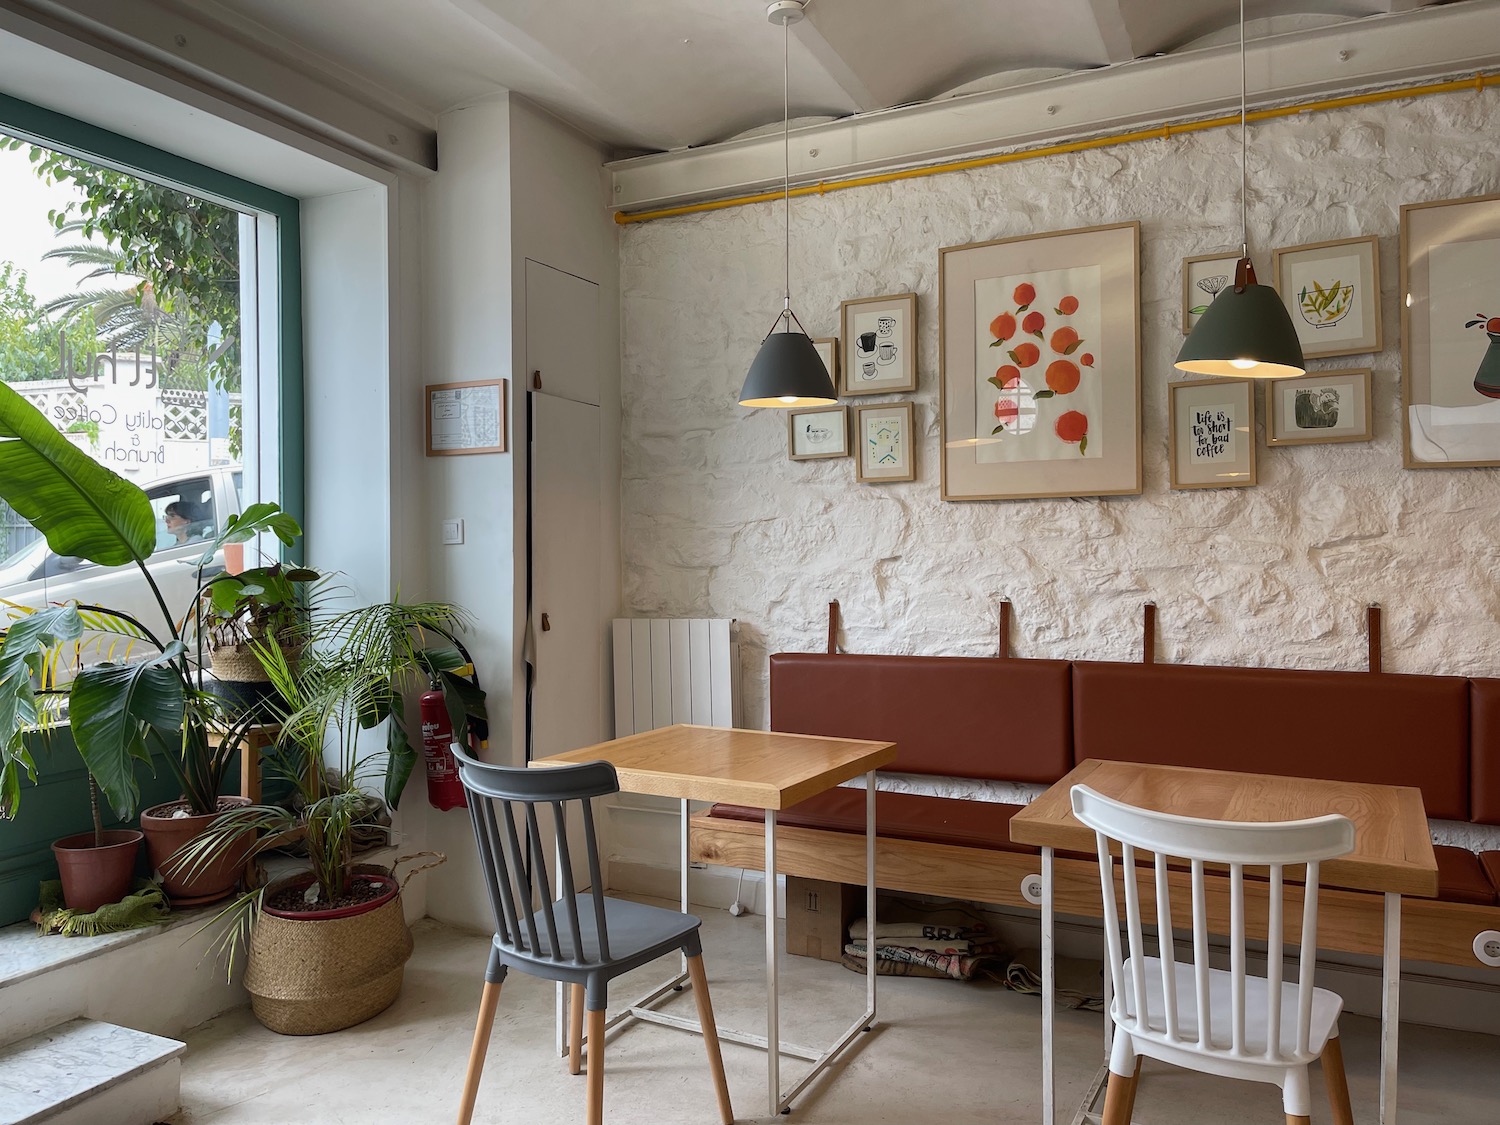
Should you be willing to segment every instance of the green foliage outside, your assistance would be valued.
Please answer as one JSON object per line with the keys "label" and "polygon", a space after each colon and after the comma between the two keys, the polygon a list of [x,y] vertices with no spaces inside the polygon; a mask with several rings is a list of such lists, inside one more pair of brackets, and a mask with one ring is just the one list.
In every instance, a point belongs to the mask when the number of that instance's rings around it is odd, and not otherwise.
{"label": "green foliage outside", "polygon": [[59,331],[66,332],[70,353],[76,363],[91,362],[98,349],[92,311],[85,309],[68,321],[54,320],[28,290],[26,273],[11,262],[0,262],[0,381],[11,384],[57,378],[59,363]]}

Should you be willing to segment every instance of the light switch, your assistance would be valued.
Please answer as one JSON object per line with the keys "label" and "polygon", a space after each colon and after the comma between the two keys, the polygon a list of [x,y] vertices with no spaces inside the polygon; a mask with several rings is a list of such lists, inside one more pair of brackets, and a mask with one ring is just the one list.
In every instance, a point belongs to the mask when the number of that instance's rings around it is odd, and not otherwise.
{"label": "light switch", "polygon": [[444,545],[457,545],[464,543],[464,522],[462,518],[449,518],[442,520],[441,541]]}

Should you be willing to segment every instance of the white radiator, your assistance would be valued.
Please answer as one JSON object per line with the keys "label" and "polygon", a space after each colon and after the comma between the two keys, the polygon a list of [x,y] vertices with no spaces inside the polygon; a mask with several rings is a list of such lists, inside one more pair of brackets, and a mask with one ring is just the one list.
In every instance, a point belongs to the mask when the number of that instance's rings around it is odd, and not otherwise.
{"label": "white radiator", "polygon": [[615,619],[613,623],[613,655],[616,738],[678,723],[725,727],[734,727],[739,711],[739,646],[734,639],[734,622],[730,619]]}

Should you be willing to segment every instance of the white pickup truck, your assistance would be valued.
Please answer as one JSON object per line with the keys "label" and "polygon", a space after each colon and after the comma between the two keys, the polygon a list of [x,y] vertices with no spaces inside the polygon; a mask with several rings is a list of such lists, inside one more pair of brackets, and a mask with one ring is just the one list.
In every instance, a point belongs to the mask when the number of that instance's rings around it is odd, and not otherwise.
{"label": "white pickup truck", "polygon": [[[190,607],[196,578],[196,563],[229,514],[241,512],[242,468],[237,464],[184,472],[143,485],[157,519],[157,543],[147,565],[173,615],[184,615]],[[135,564],[106,568],[74,557],[55,555],[41,538],[0,562],[0,600],[31,608],[72,601],[100,605],[132,615],[159,637],[164,634],[161,610]],[[188,518],[186,527],[179,532],[168,529],[165,516],[169,505]],[[205,567],[205,575],[223,568],[222,557]],[[9,617],[0,604],[0,628]]]}

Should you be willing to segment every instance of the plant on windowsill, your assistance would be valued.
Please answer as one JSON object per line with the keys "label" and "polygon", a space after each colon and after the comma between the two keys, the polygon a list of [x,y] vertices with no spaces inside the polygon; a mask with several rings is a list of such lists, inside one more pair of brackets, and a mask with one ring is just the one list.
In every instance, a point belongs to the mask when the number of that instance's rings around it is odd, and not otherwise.
{"label": "plant on windowsill", "polygon": [[314,590],[322,575],[309,568],[275,563],[224,576],[210,586],[201,612],[203,633],[209,653],[212,671],[220,692],[241,707],[268,715],[267,701],[273,692],[269,678],[254,648],[273,641],[293,667],[300,656],[309,619]]}
{"label": "plant on windowsill", "polygon": [[[156,544],[156,518],[145,491],[75,448],[29,401],[0,383],[0,496],[46,538],[51,551],[110,567],[136,564],[161,610],[161,621],[149,624],[107,606],[71,603],[13,612],[0,644],[0,817],[13,817],[20,803],[22,773],[35,781],[35,764],[25,743],[31,731],[66,721],[91,777],[122,820],[133,816],[140,798],[134,772],[140,762],[153,768],[152,749],[157,749],[180,786],[181,800],[141,814],[153,867],[163,871],[166,892],[175,904],[221,898],[234,891],[239,867],[231,862],[191,880],[181,870],[177,844],[152,835],[156,827],[203,827],[225,806],[244,799],[219,796],[228,771],[254,719],[204,689],[201,654],[190,648],[189,620],[196,616],[203,592],[224,577],[204,573],[225,544],[243,542],[268,532],[289,546],[301,532],[295,520],[273,504],[255,504],[229,520],[198,561],[193,604],[173,615],[146,564]],[[82,655],[105,655],[105,661],[83,665],[69,684],[61,684],[58,673],[79,663]]]}
{"label": "plant on windowsill", "polygon": [[[387,803],[394,809],[417,757],[403,727],[405,694],[431,682],[441,685],[457,738],[466,739],[470,719],[478,730],[485,717],[483,691],[459,672],[469,662],[454,636],[468,626],[464,613],[450,604],[385,602],[331,614],[324,602],[315,608],[300,661],[293,662],[273,638],[252,644],[275,689],[278,735],[267,759],[267,771],[283,776],[296,789],[291,808],[263,805],[227,811],[191,848],[195,863],[250,845],[256,855],[300,835],[308,869],[244,894],[218,916],[227,926],[220,945],[231,967],[241,951],[247,952],[245,983],[257,1018],[274,1031],[291,1034],[315,1034],[342,1029],[372,1017],[396,999],[411,944],[393,871],[359,863],[353,838],[375,800],[364,787],[383,773]],[[365,752],[360,735],[386,724],[385,752]]]}

